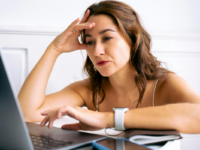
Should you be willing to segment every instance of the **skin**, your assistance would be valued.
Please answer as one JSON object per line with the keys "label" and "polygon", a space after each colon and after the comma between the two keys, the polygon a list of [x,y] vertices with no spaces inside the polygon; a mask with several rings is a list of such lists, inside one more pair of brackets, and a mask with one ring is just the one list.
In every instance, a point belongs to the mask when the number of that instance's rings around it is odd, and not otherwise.
{"label": "skin", "polygon": [[[103,15],[92,16],[88,18],[90,12],[88,11],[78,25],[79,19],[75,20],[65,31],[56,37],[48,47],[44,54],[27,78],[18,96],[25,120],[29,122],[41,121],[41,126],[44,126],[47,122],[50,129],[53,125],[53,122],[65,115],[78,119],[80,123],[63,125],[62,128],[76,130],[96,130],[110,127],[114,127],[114,116],[113,107],[127,107],[131,110],[125,113],[124,120],[124,125],[126,129],[133,128],[160,129],[175,129],[183,133],[200,133],[200,128],[198,128],[200,123],[200,97],[188,83],[183,79],[175,74],[170,73],[158,81],[155,96],[155,107],[152,107],[152,102],[153,90],[156,80],[147,80],[147,88],[144,94],[141,104],[136,108],[139,93],[134,80],[134,74],[130,67],[128,62],[130,57],[130,46],[121,34],[118,28],[109,16]],[[46,86],[51,72],[56,60],[59,55],[81,49],[86,49],[88,55],[96,68],[105,78],[102,83],[103,88],[106,94],[104,101],[98,106],[100,112],[96,112],[92,102],[92,92],[89,79],[87,79],[73,83],[60,91],[49,95],[45,95]],[[83,29],[85,29],[86,37],[86,44],[79,44],[78,37]],[[101,60],[109,61],[105,66],[98,66],[97,62]],[[80,107],[86,105],[89,111]],[[99,100],[103,95],[100,91]],[[72,32],[73,29],[77,32]]]}

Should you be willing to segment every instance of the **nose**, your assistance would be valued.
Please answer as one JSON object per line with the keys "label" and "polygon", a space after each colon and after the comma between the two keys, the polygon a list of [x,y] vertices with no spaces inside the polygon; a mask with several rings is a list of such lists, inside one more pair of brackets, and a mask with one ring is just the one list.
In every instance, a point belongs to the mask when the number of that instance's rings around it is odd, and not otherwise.
{"label": "nose", "polygon": [[94,56],[104,55],[105,53],[104,47],[102,43],[100,42],[96,42],[94,50]]}

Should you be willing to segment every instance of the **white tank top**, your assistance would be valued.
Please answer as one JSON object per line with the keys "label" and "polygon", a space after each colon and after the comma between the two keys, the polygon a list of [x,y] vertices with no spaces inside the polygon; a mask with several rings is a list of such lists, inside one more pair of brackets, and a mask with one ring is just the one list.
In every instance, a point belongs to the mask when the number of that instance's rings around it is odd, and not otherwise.
{"label": "white tank top", "polygon": [[[154,106],[154,100],[156,88],[157,84],[159,80],[160,79],[158,79],[155,84],[153,92],[152,105],[153,108]],[[96,107],[98,110],[98,92],[97,94]],[[97,110],[96,110],[97,112],[99,111]]]}

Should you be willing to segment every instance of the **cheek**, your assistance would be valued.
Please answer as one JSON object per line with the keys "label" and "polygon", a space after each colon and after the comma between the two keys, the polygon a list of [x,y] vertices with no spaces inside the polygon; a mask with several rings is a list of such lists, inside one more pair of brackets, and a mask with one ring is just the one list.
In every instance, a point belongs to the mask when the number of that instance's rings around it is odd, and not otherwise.
{"label": "cheek", "polygon": [[118,58],[116,59],[122,62],[125,62],[129,61],[130,57],[130,46],[126,43],[123,41],[122,42],[118,42],[116,45],[115,49],[113,49],[117,51],[117,53],[115,52],[112,53],[115,54],[115,58]]}

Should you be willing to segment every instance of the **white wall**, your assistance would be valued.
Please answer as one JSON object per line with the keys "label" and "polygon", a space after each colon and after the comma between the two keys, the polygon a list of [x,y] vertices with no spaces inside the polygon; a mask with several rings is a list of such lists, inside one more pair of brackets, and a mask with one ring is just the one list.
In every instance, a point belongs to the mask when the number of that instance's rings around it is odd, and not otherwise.
{"label": "white wall", "polygon": [[[200,69],[197,68],[200,64],[200,8],[199,10],[200,0],[124,0],[122,1],[132,6],[138,13],[141,16],[143,24],[147,30],[152,35],[153,43],[152,50],[154,55],[158,57],[162,61],[167,62],[167,67],[187,80],[195,89],[200,94],[200,78],[199,80],[200,73]],[[75,0],[71,1],[67,0],[36,0],[32,1],[22,0],[0,0],[0,44],[4,49],[8,48],[19,49],[27,49],[28,65],[28,72],[30,72],[43,53],[50,42],[75,19],[82,16],[86,8],[91,4],[99,1],[95,0]],[[84,60],[80,52],[76,52],[62,55],[58,60],[51,75],[47,89],[47,93],[51,93],[61,89],[70,83],[77,80],[82,79],[81,70]]]}
{"label": "white wall", "polygon": [[[77,17],[82,16],[86,8],[91,4],[100,0],[63,0],[36,0],[32,1],[24,0],[0,0],[0,26],[26,26],[43,27],[47,27],[66,28],[72,20],[73,21]],[[200,10],[199,8],[200,4],[200,0],[121,0],[130,5],[138,12],[142,19],[145,26],[152,32],[157,32],[187,34],[185,33],[194,34],[200,34],[200,18],[199,20]]]}

